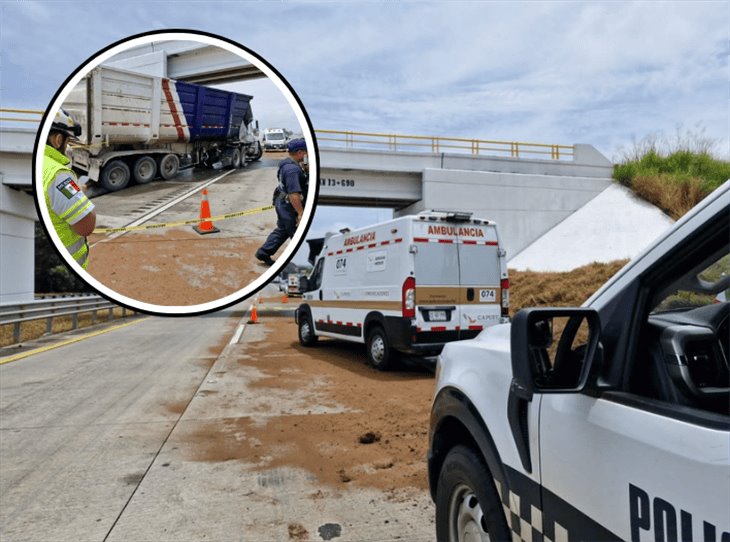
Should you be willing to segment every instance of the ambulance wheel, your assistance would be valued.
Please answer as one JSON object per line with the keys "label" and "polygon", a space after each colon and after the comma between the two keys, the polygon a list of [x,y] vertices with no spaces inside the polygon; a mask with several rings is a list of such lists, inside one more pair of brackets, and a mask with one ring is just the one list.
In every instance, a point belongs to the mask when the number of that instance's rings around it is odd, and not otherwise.
{"label": "ambulance wheel", "polygon": [[176,176],[179,170],[180,160],[178,156],[174,154],[166,154],[159,158],[158,168],[160,175],[164,180],[168,180]]}
{"label": "ambulance wheel", "polygon": [[446,542],[473,541],[506,541],[511,539],[501,503],[488,468],[475,452],[469,447],[458,445],[448,452],[440,471],[436,491],[436,524],[437,540]]}
{"label": "ambulance wheel", "polygon": [[391,348],[387,337],[382,327],[374,326],[368,335],[366,346],[369,363],[375,368],[381,371],[385,371],[389,369],[392,363],[394,353]]}
{"label": "ambulance wheel", "polygon": [[233,169],[237,169],[241,167],[241,152],[240,150],[236,148],[237,149],[233,149],[231,156],[231,163],[230,167]]}
{"label": "ambulance wheel", "polygon": [[117,191],[126,187],[130,180],[130,170],[127,164],[124,161],[116,159],[111,161],[104,166],[100,178],[100,184],[109,191]]}
{"label": "ambulance wheel", "polygon": [[134,164],[133,173],[134,178],[138,184],[146,184],[152,181],[155,177],[157,173],[157,162],[151,156],[143,156],[138,158]]}
{"label": "ambulance wheel", "polygon": [[298,333],[300,344],[306,347],[313,346],[317,342],[318,338],[315,334],[313,325],[310,316],[306,314],[300,316],[299,320]]}

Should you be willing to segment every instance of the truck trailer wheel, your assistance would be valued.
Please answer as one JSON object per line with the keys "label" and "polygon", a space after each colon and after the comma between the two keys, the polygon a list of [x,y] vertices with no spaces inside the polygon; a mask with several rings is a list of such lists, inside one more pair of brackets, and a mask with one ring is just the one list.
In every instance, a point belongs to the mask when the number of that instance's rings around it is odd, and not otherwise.
{"label": "truck trailer wheel", "polygon": [[178,156],[174,154],[166,154],[159,158],[158,167],[160,175],[163,179],[168,180],[176,176],[179,170],[180,160]]}
{"label": "truck trailer wheel", "polygon": [[157,168],[158,170],[157,162],[151,156],[142,156],[135,161],[133,168],[133,172],[134,178],[138,184],[146,184],[152,181],[157,174]]}
{"label": "truck trailer wheel", "polygon": [[306,347],[312,346],[317,343],[318,338],[315,334],[311,318],[308,314],[300,314],[299,320],[298,333],[300,344]]}
{"label": "truck trailer wheel", "polygon": [[231,163],[230,167],[233,169],[237,169],[241,167],[241,152],[238,148],[232,150],[231,157]]}
{"label": "truck trailer wheel", "polygon": [[394,353],[389,344],[389,341],[382,327],[375,325],[369,333],[366,344],[368,360],[373,367],[381,371],[385,371],[389,369],[393,360]]}
{"label": "truck trailer wheel", "polygon": [[130,178],[130,169],[124,161],[116,159],[111,161],[104,166],[100,178],[100,184],[109,191],[117,191],[123,189],[128,185]]}
{"label": "truck trailer wheel", "polygon": [[507,541],[512,539],[505,519],[502,506],[491,476],[486,466],[472,449],[459,444],[449,451],[441,468],[436,493],[436,528],[437,540],[447,542],[472,541],[480,542],[487,541]]}

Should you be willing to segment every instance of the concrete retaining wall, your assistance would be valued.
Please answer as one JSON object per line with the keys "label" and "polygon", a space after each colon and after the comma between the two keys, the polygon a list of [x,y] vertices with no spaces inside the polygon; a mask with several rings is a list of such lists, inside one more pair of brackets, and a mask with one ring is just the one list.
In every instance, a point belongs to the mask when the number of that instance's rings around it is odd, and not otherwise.
{"label": "concrete retaining wall", "polygon": [[502,242],[508,253],[508,257],[515,255],[611,185],[611,179],[590,177],[567,177],[532,174],[482,172],[434,169],[426,169],[423,173],[423,196],[421,200],[410,206],[397,212],[396,216],[416,213],[426,209],[470,211],[476,216],[497,222]]}

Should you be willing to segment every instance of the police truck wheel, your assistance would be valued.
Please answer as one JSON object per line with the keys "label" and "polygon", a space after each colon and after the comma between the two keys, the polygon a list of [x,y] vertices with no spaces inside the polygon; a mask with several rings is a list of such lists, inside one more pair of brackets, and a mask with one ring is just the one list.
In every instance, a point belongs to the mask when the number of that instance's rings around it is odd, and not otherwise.
{"label": "police truck wheel", "polygon": [[469,447],[457,445],[447,454],[439,474],[436,496],[436,528],[437,540],[447,542],[475,542],[512,540],[504,515],[502,505],[491,476],[485,464],[475,452]]}
{"label": "police truck wheel", "polygon": [[180,161],[178,156],[174,154],[166,154],[159,158],[158,167],[160,175],[163,179],[168,180],[176,176],[179,170]]}
{"label": "police truck wheel", "polygon": [[100,184],[109,191],[117,191],[126,187],[130,180],[130,169],[124,161],[120,160],[112,160],[104,166],[100,178]]}
{"label": "police truck wheel", "polygon": [[138,184],[146,184],[152,181],[155,177],[157,173],[157,162],[151,156],[143,156],[138,158],[134,164],[133,171],[134,178]]}
{"label": "police truck wheel", "polygon": [[299,340],[301,345],[306,347],[313,346],[317,342],[318,338],[314,333],[314,328],[310,316],[306,314],[304,314],[299,317]]}
{"label": "police truck wheel", "polygon": [[379,326],[374,326],[369,334],[366,345],[368,359],[371,365],[375,368],[382,371],[388,370],[392,361],[393,353],[390,347],[388,339],[383,329]]}
{"label": "police truck wheel", "polygon": [[231,168],[234,169],[240,168],[241,164],[241,153],[239,149],[235,149],[232,151],[231,158]]}

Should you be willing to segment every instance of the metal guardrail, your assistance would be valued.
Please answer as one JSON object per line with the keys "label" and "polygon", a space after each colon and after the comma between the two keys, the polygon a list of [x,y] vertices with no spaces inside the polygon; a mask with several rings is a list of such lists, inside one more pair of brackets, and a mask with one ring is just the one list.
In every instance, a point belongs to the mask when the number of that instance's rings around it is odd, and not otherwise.
{"label": "metal guardrail", "polygon": [[328,142],[337,143],[346,148],[377,149],[386,149],[392,151],[409,151],[439,153],[444,152],[460,152],[475,155],[489,155],[508,156],[514,158],[521,158],[532,157],[543,158],[548,157],[553,160],[572,159],[574,152],[574,146],[566,145],[475,139],[450,137],[411,135],[329,130],[315,130],[318,142]]}
{"label": "metal guardrail", "polygon": [[[0,304],[0,325],[13,325],[13,339],[15,343],[20,342],[21,325],[25,322],[46,319],[46,334],[52,333],[53,318],[63,316],[71,316],[73,330],[78,328],[78,315],[85,313],[92,313],[92,324],[96,323],[98,311],[108,310],[108,320],[112,317],[114,309],[121,307],[99,296],[91,296],[81,296],[69,298],[59,298],[35,300],[22,303],[12,303]],[[126,317],[128,310],[122,306],[122,317]]]}

